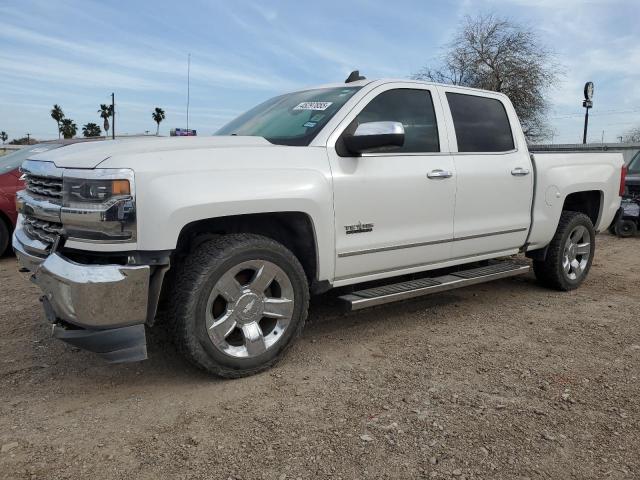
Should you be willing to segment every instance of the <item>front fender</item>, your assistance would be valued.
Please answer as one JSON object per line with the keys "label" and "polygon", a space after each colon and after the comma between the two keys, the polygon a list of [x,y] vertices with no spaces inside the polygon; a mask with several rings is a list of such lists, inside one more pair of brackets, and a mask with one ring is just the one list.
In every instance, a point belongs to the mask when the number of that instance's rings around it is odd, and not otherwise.
{"label": "front fender", "polygon": [[203,170],[186,168],[178,171],[161,172],[136,172],[138,223],[138,250],[170,250],[176,247],[180,233],[186,225],[200,220],[227,216],[277,212],[302,212],[310,218],[316,235],[319,279],[328,279],[333,273],[333,243],[334,235],[331,176],[327,165],[326,156],[315,156],[302,163],[298,157],[293,164],[286,165],[281,161],[260,166],[246,161],[237,163],[231,168],[215,168]]}

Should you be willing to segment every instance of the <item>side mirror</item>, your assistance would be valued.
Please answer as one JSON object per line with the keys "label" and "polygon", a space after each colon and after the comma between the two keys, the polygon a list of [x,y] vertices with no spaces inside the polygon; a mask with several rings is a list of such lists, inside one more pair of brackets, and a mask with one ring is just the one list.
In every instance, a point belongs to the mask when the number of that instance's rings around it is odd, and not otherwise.
{"label": "side mirror", "polygon": [[360,124],[352,135],[344,135],[343,138],[345,146],[350,153],[356,154],[360,154],[368,150],[384,147],[403,146],[405,137],[405,132],[402,123],[390,121],[379,121],[377,122],[369,122]]}

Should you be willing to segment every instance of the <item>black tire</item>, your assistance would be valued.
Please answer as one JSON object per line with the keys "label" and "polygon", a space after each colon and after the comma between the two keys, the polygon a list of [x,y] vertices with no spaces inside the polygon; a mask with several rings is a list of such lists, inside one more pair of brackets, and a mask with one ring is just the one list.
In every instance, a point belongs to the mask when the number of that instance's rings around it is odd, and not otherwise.
{"label": "black tire", "polygon": [[[595,230],[589,217],[582,213],[570,211],[563,211],[555,234],[548,248],[545,260],[537,260],[533,262],[534,272],[539,283],[546,287],[562,291],[577,289],[587,276],[594,258],[595,248]],[[581,275],[574,279],[570,278],[563,267],[564,252],[569,236],[579,225],[585,227],[590,237],[590,252],[586,265],[582,271]]]}
{"label": "black tire", "polygon": [[615,228],[615,234],[620,237],[626,238],[635,236],[638,232],[638,227],[635,221],[628,219],[622,219],[616,223]]}
{"label": "black tire", "polygon": [[11,234],[9,228],[4,220],[0,217],[0,257],[6,253],[10,243],[10,236]]}
{"label": "black tire", "polygon": [[[255,374],[269,368],[281,359],[286,350],[300,334],[305,324],[309,302],[309,289],[306,275],[298,259],[283,245],[273,240],[259,235],[247,234],[232,234],[222,236],[203,242],[194,249],[178,267],[171,289],[167,321],[178,350],[193,364],[215,375],[228,378],[236,378]],[[244,262],[256,260],[266,261],[274,264],[286,274],[293,290],[293,311],[290,322],[275,344],[264,352],[252,358],[239,358],[230,356],[214,345],[207,332],[206,321],[207,301],[218,280],[231,269]]]}

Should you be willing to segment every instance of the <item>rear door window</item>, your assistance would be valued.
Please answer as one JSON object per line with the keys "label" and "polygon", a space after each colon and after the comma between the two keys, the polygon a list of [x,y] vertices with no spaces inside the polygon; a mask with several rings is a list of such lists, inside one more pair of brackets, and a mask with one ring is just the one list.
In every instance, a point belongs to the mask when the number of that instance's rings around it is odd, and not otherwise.
{"label": "rear door window", "polygon": [[514,149],[514,140],[506,110],[502,102],[496,99],[472,95],[447,92],[446,95],[452,116],[458,145],[458,152],[506,152]]}

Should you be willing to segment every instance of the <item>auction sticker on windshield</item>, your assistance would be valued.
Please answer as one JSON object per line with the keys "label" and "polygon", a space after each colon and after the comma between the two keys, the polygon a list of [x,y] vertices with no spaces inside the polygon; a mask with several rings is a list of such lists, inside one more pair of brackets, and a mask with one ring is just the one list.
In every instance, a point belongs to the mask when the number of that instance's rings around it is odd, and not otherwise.
{"label": "auction sticker on windshield", "polygon": [[308,110],[321,111],[325,110],[330,106],[331,106],[333,102],[302,102],[293,108],[293,110]]}

